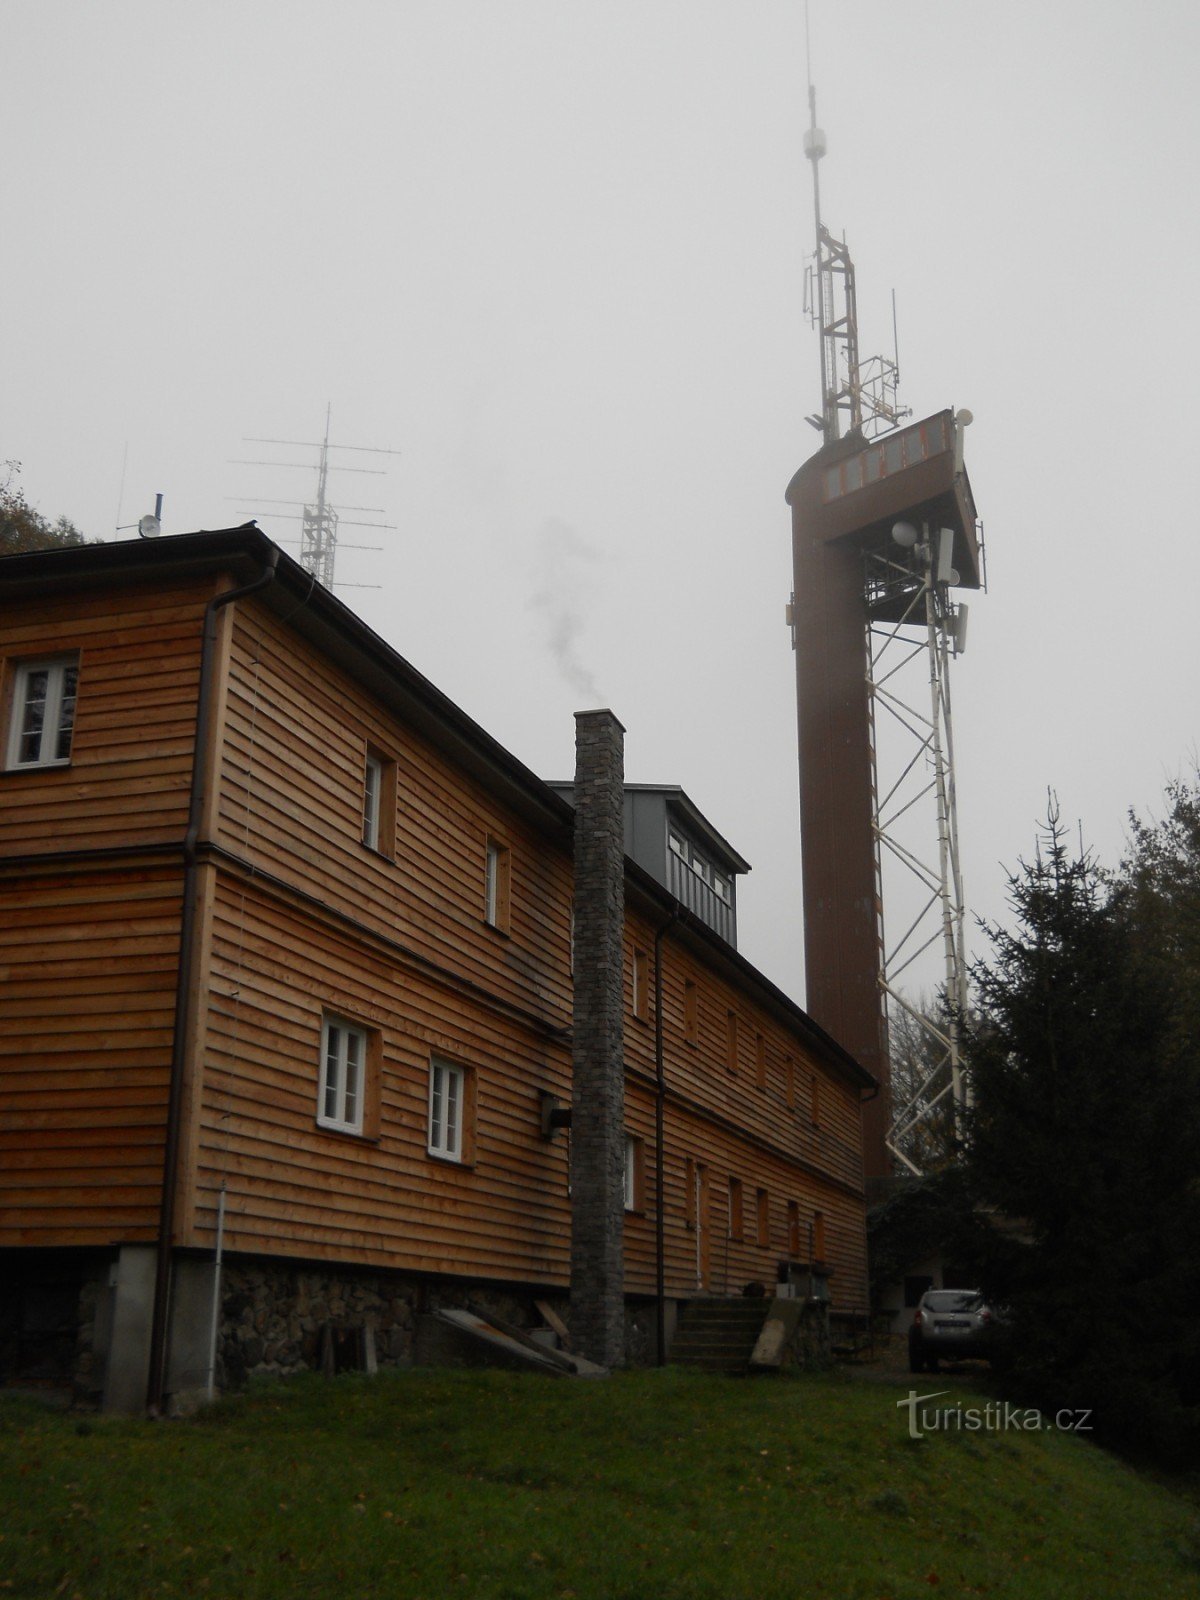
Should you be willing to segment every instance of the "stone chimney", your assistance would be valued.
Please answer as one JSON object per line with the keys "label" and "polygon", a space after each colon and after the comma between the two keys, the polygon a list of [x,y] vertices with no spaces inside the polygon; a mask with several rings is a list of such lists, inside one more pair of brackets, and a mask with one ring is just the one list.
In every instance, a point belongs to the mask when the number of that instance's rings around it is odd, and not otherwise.
{"label": "stone chimney", "polygon": [[570,1326],[577,1349],[588,1358],[607,1367],[623,1365],[625,1345],[623,1275],[624,1163],[623,955],[624,908],[624,828],[623,727],[608,709],[576,713],[573,1065],[571,1152],[572,1244]]}

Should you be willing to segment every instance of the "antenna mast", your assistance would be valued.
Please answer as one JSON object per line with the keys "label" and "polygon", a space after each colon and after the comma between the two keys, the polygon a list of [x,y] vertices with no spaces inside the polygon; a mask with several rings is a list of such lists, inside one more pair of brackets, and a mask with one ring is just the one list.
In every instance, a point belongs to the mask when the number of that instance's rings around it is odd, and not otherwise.
{"label": "antenna mast", "polygon": [[[822,408],[806,420],[822,434],[823,446],[796,473],[786,495],[793,512],[794,591],[788,613],[796,655],[807,1004],[813,1015],[878,1077],[881,1094],[864,1108],[864,1158],[868,1179],[934,1166],[951,1152],[970,1093],[960,1058],[958,1021],[966,1007],[965,906],[958,843],[949,669],[965,643],[966,610],[952,591],[983,586],[982,534],[963,461],[963,434],[970,412],[946,410],[898,429],[908,410],[897,405],[898,358],[860,361],[854,268],[845,242],[834,239],[822,221],[818,166],[827,149],[810,74],[804,154],[812,164],[816,251],[806,276],[805,308],[820,336]],[[940,945],[944,1010],[932,1016],[899,989],[901,976]],[[889,1048],[889,1011],[913,1024],[894,1031],[912,1042],[911,1058],[892,1063]],[[904,933],[890,944],[885,939],[885,897],[893,914],[904,903]],[[895,869],[915,880],[917,891],[891,903]]]}
{"label": "antenna mast", "polygon": [[338,523],[338,513],[328,504],[326,496],[331,408],[328,402],[324,437],[320,449],[316,506],[305,505],[302,518],[300,562],[302,566],[328,588],[333,589]]}
{"label": "antenna mast", "polygon": [[841,434],[841,412],[847,412],[850,429],[860,428],[862,421],[858,384],[858,341],[854,270],[846,245],[834,240],[821,221],[819,163],[827,149],[825,134],[816,121],[816,90],[810,80],[809,87],[810,125],[804,136],[804,154],[812,162],[816,251],[810,281],[815,274],[810,296],[810,311],[820,336],[822,407],[821,415],[808,420],[822,432],[826,443],[834,442]]}
{"label": "antenna mast", "polygon": [[[344,466],[330,459],[330,451],[344,450],[381,455],[398,456],[398,450],[334,444],[330,442],[331,403],[328,403],[324,436],[321,441],[300,441],[248,436],[246,441],[318,450],[317,494],[314,501],[288,501],[270,498],[255,503],[236,496],[242,504],[261,503],[301,507],[300,516],[287,512],[263,512],[261,516],[301,522],[300,564],[325,587],[375,587],[379,585],[344,584],[334,578],[339,526],[365,527],[395,531],[396,525],[371,522],[347,522],[329,501],[328,476],[330,471],[386,476],[386,470]],[[307,469],[304,462],[238,460],[235,464]],[[349,506],[342,509],[382,515],[383,507]],[[379,551],[380,546],[352,545],[344,547]]]}
{"label": "antenna mast", "polygon": [[860,362],[854,265],[845,241],[837,241],[821,221],[819,163],[828,150],[825,134],[816,121],[816,90],[809,78],[810,124],[804,135],[803,152],[812,165],[816,250],[806,283],[806,306],[813,325],[818,327],[821,363],[822,411],[807,418],[829,444],[841,436],[843,415],[849,431],[860,431],[872,438],[894,426],[911,412],[896,403],[899,378],[898,360],[879,356]]}

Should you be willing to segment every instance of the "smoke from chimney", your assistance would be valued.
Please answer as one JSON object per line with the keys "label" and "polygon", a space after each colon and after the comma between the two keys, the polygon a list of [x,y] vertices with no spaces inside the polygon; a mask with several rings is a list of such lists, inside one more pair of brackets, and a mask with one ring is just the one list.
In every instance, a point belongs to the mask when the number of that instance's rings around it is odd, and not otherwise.
{"label": "smoke from chimney", "polygon": [[536,589],[526,605],[541,617],[547,644],[563,679],[578,696],[595,704],[604,700],[595,679],[580,658],[579,640],[585,628],[589,597],[587,566],[601,560],[599,552],[565,521],[555,518],[547,520],[537,537],[536,564]]}

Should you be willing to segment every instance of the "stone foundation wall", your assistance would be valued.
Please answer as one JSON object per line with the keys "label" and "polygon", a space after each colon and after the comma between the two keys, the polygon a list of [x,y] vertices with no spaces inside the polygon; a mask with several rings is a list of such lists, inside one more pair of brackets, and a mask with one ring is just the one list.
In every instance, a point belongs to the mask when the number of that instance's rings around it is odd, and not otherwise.
{"label": "stone foundation wall", "polygon": [[[520,1328],[533,1329],[544,1325],[534,1300],[547,1302],[565,1322],[570,1317],[567,1295],[458,1282],[414,1280],[403,1275],[295,1267],[274,1261],[227,1262],[223,1271],[217,1376],[220,1389],[240,1389],[250,1377],[288,1375],[320,1366],[324,1328],[353,1337],[369,1322],[378,1365],[406,1366],[445,1358],[450,1347],[426,1335],[418,1340],[419,1318],[437,1309],[473,1307]],[[636,1366],[653,1365],[657,1357],[656,1308],[652,1300],[626,1302],[625,1315],[626,1364]]]}
{"label": "stone foundation wall", "polygon": [[[276,1261],[227,1259],[223,1267],[216,1378],[218,1390],[240,1389],[253,1376],[283,1376],[317,1368],[322,1361],[324,1330],[329,1328],[347,1365],[359,1364],[361,1330],[369,1324],[378,1366],[410,1366],[424,1360],[459,1359],[432,1339],[418,1347],[419,1320],[434,1309],[472,1306],[519,1328],[532,1329],[544,1326],[534,1300],[549,1304],[565,1323],[570,1319],[568,1295],[460,1282],[419,1280],[397,1273],[300,1267]],[[45,1255],[7,1263],[0,1303],[0,1381],[48,1385],[72,1390],[75,1405],[94,1408],[103,1402],[114,1330],[114,1290],[109,1283],[117,1262],[112,1252],[94,1252],[64,1262]],[[626,1363],[649,1366],[656,1360],[656,1320],[653,1300],[628,1301],[625,1309]],[[209,1299],[205,1293],[195,1302],[205,1310],[195,1335],[207,1353]],[[190,1384],[202,1381],[206,1354]],[[47,1284],[53,1287],[54,1299],[47,1314]],[[673,1323],[673,1305],[668,1307],[668,1331]]]}
{"label": "stone foundation wall", "polygon": [[788,1343],[784,1364],[807,1371],[825,1370],[832,1365],[833,1357],[828,1308],[824,1303],[806,1302],[795,1330]]}
{"label": "stone foundation wall", "polygon": [[433,1310],[471,1305],[524,1329],[543,1325],[533,1300],[542,1298],[566,1319],[567,1297],[463,1283],[429,1282],[394,1274],[293,1267],[279,1262],[227,1262],[223,1271],[217,1377],[220,1389],[239,1389],[250,1377],[279,1376],[317,1368],[322,1363],[324,1330],[328,1327],[339,1347],[347,1350],[349,1364],[357,1364],[359,1330],[370,1325],[378,1365],[411,1366],[421,1358],[417,1337],[419,1318]]}
{"label": "stone foundation wall", "polygon": [[414,1321],[419,1288],[415,1283],[384,1275],[297,1269],[278,1263],[226,1263],[223,1269],[217,1371],[219,1388],[240,1388],[250,1376],[284,1375],[318,1367],[324,1329],[328,1324],[334,1332],[359,1329],[369,1322],[373,1326],[377,1359],[382,1364],[410,1364]]}

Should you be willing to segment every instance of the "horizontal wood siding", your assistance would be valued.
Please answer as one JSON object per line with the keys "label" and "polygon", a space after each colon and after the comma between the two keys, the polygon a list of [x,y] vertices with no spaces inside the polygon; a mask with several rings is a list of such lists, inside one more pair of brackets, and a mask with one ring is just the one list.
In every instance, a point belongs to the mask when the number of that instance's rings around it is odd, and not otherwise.
{"label": "horizontal wood siding", "polygon": [[[550,1283],[562,1280],[568,1259],[565,1229],[566,1142],[541,1140],[539,1089],[568,1094],[567,1050],[414,970],[404,970],[389,956],[259,890],[227,879],[217,889],[211,963],[212,1001],[199,1130],[195,1243],[211,1243],[216,1191],[227,1184],[226,1236],[228,1248]],[[328,1131],[316,1122],[322,1017],[328,1012],[379,1034],[378,1140]],[[429,1065],[433,1053],[465,1068],[473,1079],[475,1150],[468,1166],[427,1155]]]}
{"label": "horizontal wood siding", "polygon": [[[230,1249],[561,1285],[567,1281],[570,1220],[565,1136],[547,1144],[539,1133],[539,1090],[570,1097],[567,1047],[395,957],[393,953],[261,884],[225,875],[217,888],[210,975],[212,998],[201,1102],[194,1229],[185,1242],[211,1247],[218,1190],[227,1185],[226,1240]],[[714,1222],[710,1285],[719,1292],[758,1277],[772,1283],[787,1248],[786,1202],[797,1201],[805,1223],[823,1211],[837,1302],[860,1308],[865,1271],[861,1198],[808,1172],[785,1137],[749,1138],[706,1113],[699,1094],[680,1104],[674,1087],[668,1103],[666,1150],[666,1228],[670,1293],[695,1290],[695,1239],[686,1225],[685,1169],[688,1156],[709,1167]],[[370,1139],[325,1130],[316,1123],[322,1017],[328,1012],[379,1037],[378,1138]],[[627,1084],[626,1128],[642,1141],[643,1183],[640,1208],[626,1217],[627,1290],[652,1294],[655,1282],[654,1087],[634,1068]],[[459,1064],[472,1076],[474,1147],[469,1165],[446,1163],[426,1154],[430,1055]],[[747,1189],[746,1237],[727,1241],[722,1207],[729,1174],[740,1175]],[[668,1054],[668,1078],[695,1090],[690,1048],[676,1041]],[[753,1225],[755,1188],[768,1188],[772,1207],[771,1237],[758,1247]]]}
{"label": "horizontal wood siding", "polygon": [[[663,944],[664,1038],[668,1088],[710,1114],[744,1128],[749,1135],[861,1193],[863,1183],[859,1091],[821,1060],[797,1027],[789,1029],[742,987],[705,962],[702,953],[682,947],[668,935]],[[654,995],[651,991],[648,1020],[640,1021],[634,1013],[632,985],[634,950],[653,951],[654,928],[632,912],[627,917],[625,948],[625,1052],[628,1065],[650,1076],[655,1071]],[[698,1019],[695,1045],[685,1041],[685,982],[694,982]],[[728,1019],[731,1011],[737,1020],[736,1068],[730,1070]],[[820,1122],[813,1125],[811,1084],[819,1080]],[[760,1087],[757,1042],[763,1040],[764,1070]],[[788,1106],[789,1061],[793,1104]],[[653,960],[648,965],[653,990]]]}
{"label": "horizontal wood siding", "polygon": [[40,1246],[150,1241],[157,1234],[181,896],[180,871],[164,870],[42,877],[0,888],[0,1244]]}
{"label": "horizontal wood siding", "polygon": [[[502,1011],[513,1006],[553,1027],[570,1026],[570,844],[540,835],[350,677],[320,657],[259,604],[246,603],[234,616],[218,833],[222,847],[281,882],[276,894],[225,885],[254,915],[221,909],[214,941],[214,986],[231,983],[235,924],[242,973],[236,1017],[223,1022],[217,999],[198,1158],[197,1243],[210,1231],[220,1177],[231,1184],[227,1219],[232,1247],[545,1282],[565,1282],[569,1235],[565,1138],[546,1145],[537,1134],[537,1087],[568,1099],[567,1051]],[[797,1201],[804,1223],[822,1211],[837,1294],[858,1306],[864,1275],[858,1092],[821,1064],[798,1030],[782,1024],[711,960],[668,937],[664,944],[667,1072],[675,1146],[668,1149],[668,1234],[671,1283],[680,1292],[694,1287],[694,1239],[684,1228],[683,1178],[687,1156],[707,1164],[716,1206],[731,1172],[744,1175],[749,1219],[761,1186],[772,1196],[769,1245],[713,1238],[713,1268],[771,1280],[786,1249],[786,1203]],[[319,1130],[315,1118],[322,1009],[379,1030],[383,1060],[378,1143]],[[653,1024],[632,1016],[633,948],[652,952],[655,927],[631,913],[627,928],[628,1125],[643,1143],[644,1205],[627,1219],[628,1288],[653,1291]],[[474,1072],[477,1138],[471,1166],[450,1167],[425,1154],[429,1052],[438,1050]],[[377,851],[362,844],[364,768],[370,750],[395,788],[380,810],[395,823]],[[484,869],[489,838],[508,850],[510,923],[503,932],[485,924]],[[684,983],[698,985],[697,1044],[684,1043]],[[740,1055],[735,1073],[726,1066],[726,1018],[738,1016]],[[812,1075],[822,1078],[820,1127],[811,1123]],[[337,911],[341,921],[322,923],[318,903]],[[761,1033],[764,1057],[761,1086],[755,1051]],[[789,1059],[794,1103],[786,1106]]]}
{"label": "horizontal wood siding", "polygon": [[12,668],[23,659],[79,652],[79,687],[70,764],[64,766],[0,772],[0,859],[41,852],[159,844],[183,839],[191,777],[203,613],[214,587],[211,580],[157,591],[139,587],[0,606],[0,665],[3,669],[3,738],[11,711]]}
{"label": "horizontal wood siding", "polygon": [[[223,613],[230,646],[212,820],[218,852],[204,857],[200,1033],[185,1109],[180,1243],[212,1247],[217,1191],[226,1183],[228,1249],[562,1286],[568,1278],[567,1137],[540,1138],[540,1089],[569,1103],[571,840],[540,831],[253,598]],[[144,868],[134,863],[64,878],[9,874],[0,929],[0,1187],[5,1242],[51,1245],[155,1237],[183,866]],[[859,1096],[783,1015],[702,943],[675,930],[663,942],[667,1290],[695,1290],[696,1230],[688,1225],[687,1161],[709,1174],[710,1288],[771,1280],[788,1249],[787,1204],[797,1205],[802,1231],[821,1213],[836,1303],[859,1308],[865,1277]],[[82,668],[71,765],[0,776],[0,854],[180,844],[186,824],[203,611],[216,583],[91,594],[0,613],[3,662],[78,649]],[[632,909],[626,927],[627,1128],[642,1142],[642,1195],[626,1222],[627,1289],[654,1291],[654,921]],[[367,1029],[379,1043],[369,1139],[325,1130],[316,1121],[322,1015],[331,1013]],[[426,1154],[430,1054],[468,1070],[474,1135],[468,1164],[446,1163]],[[381,850],[363,845],[363,779],[368,749],[385,769]],[[509,877],[505,928],[485,922],[485,858],[489,839],[504,851]],[[645,953],[650,1003],[642,1020],[633,1015],[633,952]],[[728,1177],[743,1182],[744,1237],[727,1237]],[[695,984],[696,1042],[685,1039],[685,984]],[[757,1190],[768,1190],[769,1239],[757,1243]],[[737,1056],[728,1052],[730,1013],[737,1022]],[[813,1122],[812,1080],[820,1080],[819,1121]]]}
{"label": "horizontal wood siding", "polygon": [[[826,1259],[832,1269],[831,1292],[835,1307],[860,1312],[866,1306],[866,1247],[862,1201],[818,1179],[782,1155],[768,1152],[668,1101],[664,1130],[664,1234],[667,1294],[684,1297],[702,1290],[716,1294],[739,1294],[748,1282],[776,1283],[778,1264],[793,1257],[789,1246],[787,1208],[790,1201],[798,1206],[802,1232],[800,1259],[808,1259],[808,1228],[818,1212],[825,1217]],[[649,1293],[654,1289],[655,1199],[653,1096],[636,1088],[627,1098],[627,1118],[631,1132],[645,1140],[645,1206],[637,1215],[626,1214],[627,1291]],[[708,1182],[709,1268],[706,1280],[699,1277],[696,1234],[687,1192],[688,1158],[706,1167]],[[730,1234],[728,1196],[731,1176],[742,1183],[743,1225],[740,1237]],[[768,1194],[769,1230],[767,1245],[757,1243],[757,1190],[763,1188]]]}
{"label": "horizontal wood siding", "polygon": [[[351,679],[309,649],[260,606],[238,607],[232,655],[218,838],[222,845],[434,962],[509,1001],[566,1025],[570,1019],[569,943],[570,845],[552,846]],[[389,781],[394,782],[395,837],[384,854],[362,844],[364,768],[368,748],[384,757]],[[489,837],[509,849],[511,920],[506,932],[485,923],[485,855]]]}

